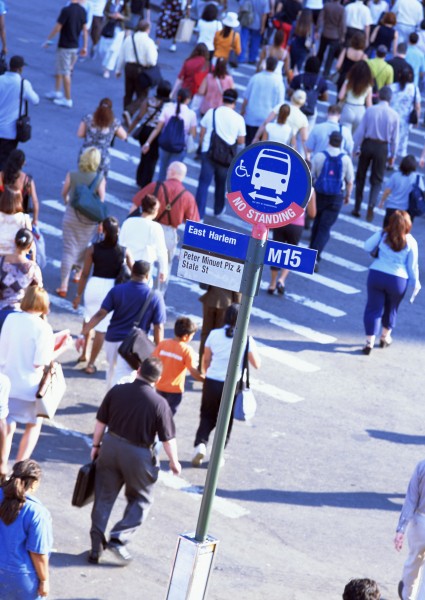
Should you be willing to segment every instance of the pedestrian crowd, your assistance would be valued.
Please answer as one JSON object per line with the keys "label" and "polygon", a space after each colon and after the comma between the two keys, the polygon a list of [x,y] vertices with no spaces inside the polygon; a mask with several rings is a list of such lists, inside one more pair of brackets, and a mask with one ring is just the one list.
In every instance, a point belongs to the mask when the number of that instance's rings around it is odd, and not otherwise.
{"label": "pedestrian crowd", "polygon": [[[173,474],[180,474],[174,417],[183,398],[186,372],[202,384],[200,418],[194,441],[192,466],[200,466],[206,457],[209,437],[216,425],[241,295],[209,285],[201,298],[203,314],[199,357],[189,345],[198,327],[187,316],[176,318],[173,337],[165,340],[166,292],[178,243],[178,228],[187,220],[204,221],[211,185],[214,181],[213,214],[219,218],[225,210],[226,175],[231,162],[241,148],[259,140],[288,144],[297,150],[310,166],[314,189],[304,215],[287,226],[273,229],[273,239],[298,246],[304,229],[311,229],[310,248],[317,250],[316,272],[343,204],[348,204],[354,189],[353,218],[361,218],[367,171],[371,169],[366,221],[373,222],[377,205],[386,210],[382,229],[366,240],[364,247],[373,257],[368,276],[364,326],[367,341],[361,352],[370,356],[378,335],[380,348],[390,347],[399,305],[411,284],[411,302],[420,290],[417,243],[411,232],[417,212],[411,194],[422,197],[425,186],[416,169],[425,164],[425,148],[419,161],[407,151],[411,129],[419,125],[425,73],[425,10],[419,0],[397,0],[392,6],[383,0],[345,2],[316,0],[240,0],[238,12],[228,11],[224,2],[163,0],[154,28],[149,0],[71,0],[61,10],[43,45],[47,49],[58,35],[54,89],[44,95],[65,110],[73,109],[72,76],[83,60],[100,60],[103,78],[124,77],[122,118],[116,116],[111,98],[103,97],[79,123],[77,135],[82,141],[76,165],[66,174],[62,190],[64,205],[60,279],[55,294],[67,299],[70,281],[78,284],[73,307],[84,306],[82,330],[76,345],[85,374],[93,375],[103,345],[108,363],[106,394],[96,416],[91,457],[97,463],[89,561],[96,565],[107,547],[125,564],[133,559],[126,545],[148,514],[159,469],[159,446],[165,449]],[[37,413],[35,396],[45,369],[68,347],[68,333],[54,334],[48,322],[49,297],[42,283],[46,256],[38,224],[40,208],[34,179],[25,171],[25,154],[17,145],[26,141],[28,103],[37,105],[40,98],[24,75],[25,58],[15,55],[6,63],[7,6],[0,0],[0,40],[2,47],[0,94],[0,473],[5,482],[0,490],[0,552],[10,546],[14,558],[0,564],[0,585],[9,586],[7,598],[36,598],[48,595],[48,556],[52,545],[49,513],[32,494],[40,481],[40,468],[31,458],[41,432],[42,418]],[[413,476],[397,530],[396,548],[400,550],[406,525],[411,522],[410,553],[399,588],[400,599],[421,598],[418,592],[424,556],[422,462]],[[121,225],[105,201],[110,164],[110,148],[116,138],[125,142],[130,135],[140,143],[140,159],[134,177],[139,188]],[[197,41],[173,82],[162,78],[160,60],[197,34]],[[380,598],[378,587],[373,580],[354,580],[347,585],[342,598]],[[130,361],[122,347],[135,327],[145,334],[140,343],[151,348]],[[195,196],[185,187],[186,155],[200,161],[200,175]],[[271,267],[268,295],[284,295],[288,271]],[[124,485],[127,504],[123,517],[105,534],[114,502]],[[240,97],[233,76],[243,62],[257,67]],[[7,467],[16,423],[25,424],[12,473]],[[261,367],[255,339],[248,337],[244,363]],[[326,102],[335,83],[338,101],[329,105],[326,120],[320,121],[317,102]],[[383,190],[385,170],[393,172]],[[232,429],[232,416],[227,433],[226,445]]]}

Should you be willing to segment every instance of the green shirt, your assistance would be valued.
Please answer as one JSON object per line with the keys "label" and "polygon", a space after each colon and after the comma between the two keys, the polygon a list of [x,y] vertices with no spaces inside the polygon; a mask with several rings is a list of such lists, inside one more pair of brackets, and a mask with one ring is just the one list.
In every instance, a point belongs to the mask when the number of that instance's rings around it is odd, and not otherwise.
{"label": "green shirt", "polygon": [[393,84],[394,78],[394,74],[393,67],[386,62],[383,58],[377,57],[367,61],[372,73],[372,75],[376,83],[378,90],[385,86]]}

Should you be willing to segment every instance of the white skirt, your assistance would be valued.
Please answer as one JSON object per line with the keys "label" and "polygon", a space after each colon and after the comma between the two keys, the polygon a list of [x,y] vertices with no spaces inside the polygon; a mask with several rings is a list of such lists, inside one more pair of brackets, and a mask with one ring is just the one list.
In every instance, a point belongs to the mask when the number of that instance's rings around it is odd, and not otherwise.
{"label": "white skirt", "polygon": [[[115,286],[115,279],[109,279],[92,276],[87,283],[84,294],[84,319],[87,323],[100,308],[103,301],[109,291]],[[95,331],[102,333],[105,333],[109,325],[112,315],[112,311],[95,327]]]}

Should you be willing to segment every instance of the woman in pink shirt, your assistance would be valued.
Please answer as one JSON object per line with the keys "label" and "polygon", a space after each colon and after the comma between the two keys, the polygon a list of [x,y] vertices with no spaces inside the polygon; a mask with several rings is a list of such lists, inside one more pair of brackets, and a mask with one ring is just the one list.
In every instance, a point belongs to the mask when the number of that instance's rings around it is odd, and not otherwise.
{"label": "woman in pink shirt", "polygon": [[222,103],[223,92],[230,88],[234,88],[234,82],[233,77],[227,72],[227,61],[223,58],[218,58],[213,74],[209,72],[199,88],[198,93],[203,99],[200,108],[200,113],[202,116],[211,108],[218,108]]}

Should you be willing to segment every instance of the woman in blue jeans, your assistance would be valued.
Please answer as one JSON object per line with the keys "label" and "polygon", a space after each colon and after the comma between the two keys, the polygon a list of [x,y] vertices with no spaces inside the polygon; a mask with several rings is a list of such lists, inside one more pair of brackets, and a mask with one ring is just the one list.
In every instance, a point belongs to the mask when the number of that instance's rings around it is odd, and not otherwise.
{"label": "woman in blue jeans", "polygon": [[396,210],[390,217],[388,226],[381,232],[377,232],[368,239],[364,245],[365,250],[377,256],[370,267],[367,284],[367,290],[368,296],[364,314],[364,322],[366,337],[366,344],[362,350],[363,354],[369,355],[373,348],[376,337],[381,327],[380,348],[386,348],[392,343],[391,332],[395,326],[398,308],[406,292],[409,283],[413,284],[414,290],[412,298],[418,293],[421,287],[419,280],[418,257],[418,246],[417,242],[410,233],[412,225],[410,217],[406,211]]}
{"label": "woman in blue jeans", "polygon": [[41,470],[37,462],[29,459],[15,463],[10,479],[0,488],[0,596],[2,600],[38,600],[49,595],[49,555],[52,549],[52,539],[51,518],[49,512],[32,494],[38,488],[41,475]]}

